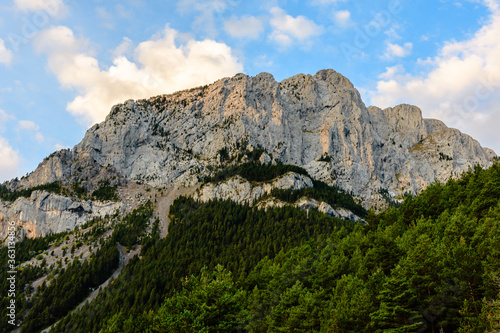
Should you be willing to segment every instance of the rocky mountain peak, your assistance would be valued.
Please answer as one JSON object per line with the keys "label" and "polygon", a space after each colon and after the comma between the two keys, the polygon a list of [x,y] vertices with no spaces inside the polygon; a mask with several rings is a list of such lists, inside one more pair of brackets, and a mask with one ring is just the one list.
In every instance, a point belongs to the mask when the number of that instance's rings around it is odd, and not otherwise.
{"label": "rocky mountain peak", "polygon": [[423,119],[419,107],[404,104],[382,110],[377,107],[366,107],[359,93],[348,79],[330,68],[311,75],[298,74],[278,83],[270,73],[261,73],[253,77],[241,74],[219,80],[210,85],[136,101],[130,100],[113,107],[105,121],[90,128],[81,142],[72,149],[57,152],[48,158],[28,177],[15,184],[11,183],[11,187],[27,187],[59,180],[67,184],[79,180],[89,182],[90,188],[96,179],[116,178],[145,183],[153,186],[194,185],[205,176],[227,165],[237,163],[238,157],[245,152],[257,149],[265,151],[271,160],[304,167],[314,177],[347,190],[364,199],[368,206],[380,204],[380,188],[397,198],[408,192],[416,193],[436,179],[443,181],[460,173],[477,164],[487,167],[497,155],[492,151],[482,148],[477,141],[457,130],[451,129],[438,120]]}

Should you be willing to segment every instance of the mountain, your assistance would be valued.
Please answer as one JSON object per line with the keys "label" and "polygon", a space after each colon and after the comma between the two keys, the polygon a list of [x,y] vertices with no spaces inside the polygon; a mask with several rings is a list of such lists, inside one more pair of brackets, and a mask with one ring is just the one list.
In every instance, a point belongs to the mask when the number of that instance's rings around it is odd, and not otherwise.
{"label": "mountain", "polygon": [[448,128],[441,121],[422,118],[421,111],[415,106],[401,105],[383,110],[376,107],[365,107],[359,93],[347,79],[333,70],[322,70],[313,76],[300,74],[277,83],[268,72],[252,77],[242,74],[220,80],[210,85],[144,100],[130,101],[114,106],[104,122],[90,128],[82,141],[71,150],[62,150],[49,157],[28,177],[12,184],[13,188],[30,187],[57,181],[65,183],[114,175],[130,180],[143,182],[153,186],[192,185],[201,177],[210,174],[211,167],[220,167],[221,151],[228,156],[225,162],[234,160],[241,151],[261,148],[274,160],[303,167],[314,177],[339,186],[366,200],[373,200],[381,187],[388,190],[394,197],[409,191],[416,194],[435,180],[445,181],[477,164],[488,167],[497,155],[491,150],[480,146],[478,142],[457,130]]}
{"label": "mountain", "polygon": [[[449,128],[439,120],[423,119],[420,108],[409,105],[400,105],[383,110],[376,107],[366,107],[357,91],[349,80],[332,69],[318,71],[314,76],[299,74],[277,83],[271,74],[265,73],[252,77],[242,74],[219,80],[210,85],[136,101],[131,100],[113,107],[105,121],[90,128],[81,142],[73,148],[56,152],[44,160],[28,177],[6,183],[8,190],[20,190],[57,182],[64,185],[77,184],[89,193],[99,188],[104,181],[114,186],[136,183],[165,188],[200,186],[202,179],[229,165],[241,162],[241,155],[256,150],[263,152],[262,161],[300,166],[313,178],[342,189],[361,199],[364,208],[384,206],[386,200],[401,200],[406,193],[416,194],[436,180],[443,182],[462,173],[477,164],[488,168],[498,156],[491,150],[481,147],[477,141],[455,129]],[[31,223],[26,217],[40,221],[45,220],[37,212],[19,220],[23,210],[4,205],[0,209],[5,237],[5,221],[11,219]],[[62,230],[59,226],[40,233]],[[37,205],[36,198],[31,198],[32,205]],[[58,210],[61,216],[67,210]]]}
{"label": "mountain", "polygon": [[[114,106],[105,121],[90,128],[77,146],[50,154],[30,175],[0,185],[0,233],[4,245],[0,249],[0,293],[14,295],[0,299],[1,316],[12,316],[9,306],[15,298],[18,330],[8,322],[0,321],[0,331],[38,332],[51,327],[51,332],[238,331],[370,332],[395,331],[481,331],[500,327],[496,321],[500,300],[497,276],[500,271],[499,226],[500,165],[496,154],[465,134],[434,119],[423,119],[419,108],[404,104],[383,110],[374,106],[366,107],[350,81],[333,70],[323,70],[314,75],[297,75],[277,83],[267,72],[251,77],[241,74],[201,87]],[[9,279],[13,268],[17,272],[15,293]],[[9,258],[15,245],[15,260]]]}

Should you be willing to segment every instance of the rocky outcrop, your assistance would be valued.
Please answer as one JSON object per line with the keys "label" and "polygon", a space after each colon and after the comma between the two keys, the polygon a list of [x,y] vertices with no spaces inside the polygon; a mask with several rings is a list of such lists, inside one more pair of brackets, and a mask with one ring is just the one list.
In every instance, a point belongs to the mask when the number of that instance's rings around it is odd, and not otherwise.
{"label": "rocky outcrop", "polygon": [[289,205],[297,207],[306,210],[315,209],[326,214],[330,216],[361,223],[366,223],[364,220],[350,211],[344,208],[332,208],[328,203],[305,197],[300,198],[296,203],[290,204],[279,200],[273,197],[269,197],[256,203],[256,207],[260,209],[266,209],[274,207],[281,207]]}
{"label": "rocky outcrop", "polygon": [[344,208],[339,207],[334,209],[327,203],[322,201],[318,201],[307,197],[303,197],[296,202],[294,206],[307,210],[312,208],[324,213],[330,216],[352,221],[357,222],[365,223],[365,221],[361,218],[350,211]]}
{"label": "rocky outcrop", "polygon": [[240,203],[244,203],[253,204],[262,196],[271,192],[272,189],[292,190],[296,190],[313,187],[313,182],[309,177],[292,172],[290,172],[270,182],[254,183],[248,181],[240,176],[236,176],[222,182],[216,183],[207,183],[192,195],[196,199],[205,202],[216,199],[225,200],[231,200]]}
{"label": "rocky outcrop", "polygon": [[307,197],[303,197],[293,204],[289,204],[281,201],[273,197],[262,198],[265,194],[269,194],[273,189],[290,190],[296,190],[313,187],[313,182],[309,177],[292,172],[290,172],[272,181],[258,183],[249,181],[239,176],[236,176],[224,181],[216,183],[208,183],[203,186],[191,196],[195,199],[205,202],[216,199],[225,200],[230,200],[244,204],[255,204],[256,208],[265,209],[272,207],[282,207],[286,205],[290,205],[307,210],[313,208],[331,216],[358,222],[364,221],[349,210],[342,208],[332,208],[328,203],[315,200]]}
{"label": "rocky outcrop", "polygon": [[381,187],[397,198],[407,192],[417,193],[436,179],[443,181],[459,174],[476,164],[488,167],[496,156],[495,152],[483,148],[472,138],[446,126],[437,120],[423,119],[420,110],[415,106],[401,105],[383,110],[376,107],[366,107],[357,91],[348,79],[333,70],[321,70],[314,76],[301,74],[279,82],[275,81],[271,74],[262,73],[254,77],[239,74],[232,78],[225,78],[207,86],[137,101],[128,101],[113,108],[105,121],[90,128],[82,141],[72,149],[59,152],[43,162],[34,173],[10,187],[26,187],[58,180],[66,182],[98,176],[99,170],[105,170],[129,180],[143,182],[153,186],[191,185],[245,151],[260,148],[267,152],[263,159],[302,166],[315,178],[340,187],[362,198],[366,206],[379,205],[382,201],[379,191]]}
{"label": "rocky outcrop", "polygon": [[76,201],[70,198],[41,191],[34,191],[29,198],[20,197],[14,202],[8,202],[0,201],[0,235],[2,240],[7,236],[8,222],[14,221],[18,231],[16,236],[21,237],[25,235],[29,237],[36,237],[59,232],[69,231],[95,217],[111,215],[122,208],[122,204],[114,202]]}

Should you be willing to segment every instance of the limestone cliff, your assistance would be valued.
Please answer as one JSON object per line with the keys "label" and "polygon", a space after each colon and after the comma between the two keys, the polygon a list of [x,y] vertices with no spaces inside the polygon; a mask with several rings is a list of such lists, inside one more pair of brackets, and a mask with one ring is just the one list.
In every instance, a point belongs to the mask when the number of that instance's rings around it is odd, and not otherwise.
{"label": "limestone cliff", "polygon": [[279,82],[275,81],[271,74],[265,73],[252,77],[242,74],[220,80],[207,86],[137,101],[129,101],[113,107],[105,121],[90,128],[81,142],[72,149],[57,152],[47,159],[28,178],[8,185],[13,188],[32,186],[58,180],[67,183],[80,179],[104,178],[113,175],[155,186],[195,185],[202,177],[229,163],[236,163],[236,157],[243,151],[258,148],[265,150],[272,160],[304,167],[312,177],[343,188],[362,198],[367,206],[381,203],[380,188],[386,189],[396,198],[407,192],[417,193],[436,179],[443,181],[464,171],[477,163],[487,168],[496,156],[495,152],[481,147],[478,142],[457,130],[448,128],[441,121],[422,118],[421,111],[416,106],[402,105],[383,110],[376,107],[366,107],[357,91],[349,80],[333,70],[322,70],[313,76],[300,74]]}
{"label": "limestone cliff", "polygon": [[8,222],[13,221],[18,229],[17,236],[20,237],[25,235],[29,237],[35,237],[72,230],[95,217],[102,217],[106,215],[111,215],[122,208],[122,203],[108,202],[76,201],[66,197],[41,191],[34,191],[30,198],[21,197],[12,203],[8,202],[0,201],[0,236],[2,240],[7,236]]}

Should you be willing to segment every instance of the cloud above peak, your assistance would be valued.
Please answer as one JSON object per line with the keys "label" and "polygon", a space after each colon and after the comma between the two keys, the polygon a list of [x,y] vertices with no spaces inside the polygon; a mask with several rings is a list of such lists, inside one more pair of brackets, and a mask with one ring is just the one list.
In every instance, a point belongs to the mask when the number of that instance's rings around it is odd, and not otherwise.
{"label": "cloud above peak", "polygon": [[[131,98],[138,99],[171,92],[210,83],[222,77],[230,76],[242,71],[243,67],[228,45],[209,39],[201,40],[190,39],[182,43],[177,42],[178,32],[166,26],[162,32],[150,40],[140,43],[134,50],[134,59],[130,59],[118,52],[113,59],[113,65],[102,69],[100,62],[89,53],[85,39],[76,37],[71,29],[63,25],[42,31],[37,37],[35,43],[36,51],[48,55],[48,67],[56,76],[62,86],[76,91],[78,95],[67,106],[67,110],[85,124],[90,125],[103,120],[113,105]],[[125,40],[130,47],[131,41]]]}
{"label": "cloud above peak", "polygon": [[290,46],[294,41],[307,42],[311,38],[322,34],[323,28],[307,18],[301,15],[294,17],[290,16],[282,9],[278,7],[273,7],[270,11],[273,17],[271,18],[270,23],[274,30],[270,35],[270,39],[283,46]]}
{"label": "cloud above peak", "polygon": [[14,56],[11,50],[10,50],[6,48],[4,40],[0,38],[0,64],[9,65],[12,61]]}
{"label": "cloud above peak", "polygon": [[375,91],[371,94],[371,103],[383,107],[391,106],[403,102],[418,105],[422,110],[425,116],[441,119],[450,126],[456,127],[478,139],[481,143],[487,146],[498,146],[497,140],[498,126],[500,122],[500,69],[500,45],[497,40],[500,35],[500,12],[497,1],[487,1],[483,3],[492,11],[487,23],[470,38],[460,41],[448,41],[441,48],[436,57],[418,61],[416,65],[421,68],[418,74],[407,73],[403,66],[388,67],[386,72],[381,75]]}
{"label": "cloud above peak", "polygon": [[64,4],[63,0],[15,0],[15,6],[22,11],[45,12],[54,17],[61,17],[67,14],[69,8]]}

